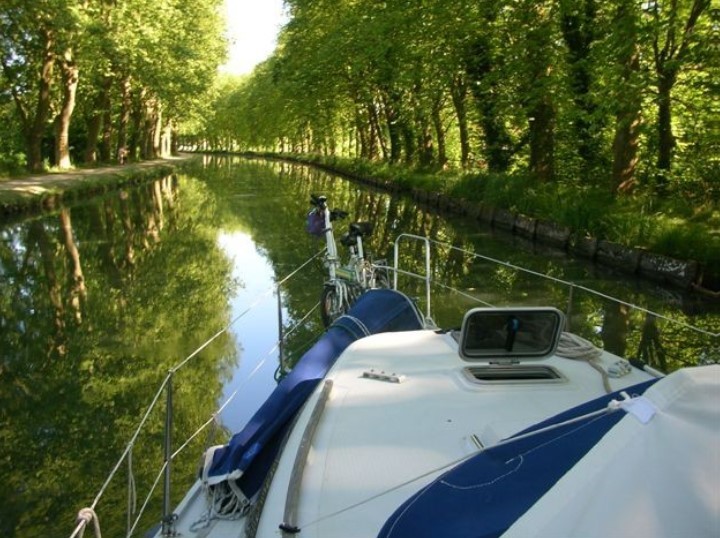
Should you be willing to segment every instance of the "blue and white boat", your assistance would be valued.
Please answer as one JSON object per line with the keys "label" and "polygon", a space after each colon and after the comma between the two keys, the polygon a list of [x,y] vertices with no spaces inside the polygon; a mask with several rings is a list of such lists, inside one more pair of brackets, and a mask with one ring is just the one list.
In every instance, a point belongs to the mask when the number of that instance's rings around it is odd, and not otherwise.
{"label": "blue and white boat", "polygon": [[338,320],[287,376],[249,422],[228,444],[208,450],[201,476],[176,511],[173,533],[200,537],[273,536],[418,538],[422,537],[633,536],[720,536],[720,365],[682,369],[666,377],[640,369],[564,331],[564,315],[553,307],[473,308],[466,314],[459,331],[438,330],[400,291],[374,289],[364,294],[348,314]]}
{"label": "blue and white boat", "polygon": [[337,320],[228,443],[207,450],[199,478],[156,535],[205,538],[301,536],[305,538],[534,537],[720,537],[720,365],[685,368],[665,376],[649,368],[637,367],[566,331],[565,315],[553,307],[470,308],[458,330],[441,330],[402,293],[391,288],[367,291],[346,315]]}

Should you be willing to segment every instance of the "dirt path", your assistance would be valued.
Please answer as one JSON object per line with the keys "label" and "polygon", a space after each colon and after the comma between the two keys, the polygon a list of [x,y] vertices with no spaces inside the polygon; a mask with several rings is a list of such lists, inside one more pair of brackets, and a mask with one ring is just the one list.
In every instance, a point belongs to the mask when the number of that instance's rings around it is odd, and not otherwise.
{"label": "dirt path", "polygon": [[127,164],[75,170],[59,173],[48,173],[7,180],[0,180],[0,220],[17,215],[32,213],[45,209],[53,209],[63,199],[103,192],[108,189],[146,177],[152,168],[165,168],[168,174],[177,166],[197,156],[190,154],[182,154],[178,156]]}
{"label": "dirt path", "polygon": [[59,173],[48,173],[7,180],[0,180],[0,192],[13,192],[36,193],[57,188],[85,178],[96,178],[100,176],[109,176],[119,173],[125,173],[132,170],[145,169],[168,164],[173,165],[195,157],[189,154],[182,154],[178,156],[122,165],[105,166],[96,168],[80,169]]}

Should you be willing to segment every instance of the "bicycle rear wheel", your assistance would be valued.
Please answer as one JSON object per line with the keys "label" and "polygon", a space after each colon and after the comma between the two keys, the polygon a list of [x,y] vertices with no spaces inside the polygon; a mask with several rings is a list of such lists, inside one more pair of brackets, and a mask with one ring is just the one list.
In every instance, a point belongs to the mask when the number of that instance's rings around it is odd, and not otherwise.
{"label": "bicycle rear wheel", "polygon": [[375,268],[373,271],[373,288],[392,288],[391,284],[389,274],[386,268]]}

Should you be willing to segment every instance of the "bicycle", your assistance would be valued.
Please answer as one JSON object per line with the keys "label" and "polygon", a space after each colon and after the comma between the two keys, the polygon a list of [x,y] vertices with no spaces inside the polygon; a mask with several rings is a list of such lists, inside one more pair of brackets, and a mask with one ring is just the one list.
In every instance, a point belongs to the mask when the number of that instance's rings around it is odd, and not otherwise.
{"label": "bicycle", "polygon": [[326,196],[311,195],[310,203],[313,207],[307,216],[307,231],[313,235],[320,237],[324,236],[326,243],[325,265],[328,270],[329,278],[324,284],[320,300],[322,322],[326,328],[347,311],[362,293],[372,288],[389,287],[390,283],[385,260],[378,260],[374,263],[366,257],[362,239],[371,236],[374,226],[369,222],[351,222],[348,231],[341,236],[340,243],[349,249],[350,256],[345,264],[341,262],[334,237],[333,222],[347,217],[349,213],[336,209],[329,209]]}

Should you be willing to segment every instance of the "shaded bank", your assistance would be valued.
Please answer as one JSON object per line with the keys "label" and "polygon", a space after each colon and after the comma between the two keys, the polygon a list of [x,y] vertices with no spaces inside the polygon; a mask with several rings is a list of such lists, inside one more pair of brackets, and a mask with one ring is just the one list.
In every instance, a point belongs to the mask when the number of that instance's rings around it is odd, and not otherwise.
{"label": "shaded bank", "polygon": [[409,185],[404,182],[353,172],[336,165],[303,158],[284,155],[244,153],[243,156],[290,161],[313,166],[343,177],[392,192],[402,192],[427,207],[447,213],[468,216],[483,224],[547,246],[553,247],[600,264],[618,269],[626,273],[687,290],[692,290],[714,299],[720,299],[720,275],[712,263],[702,263],[696,260],[679,258],[651,252],[645,248],[629,246],[581,233],[552,221],[533,217],[473,200],[464,199],[429,187]]}

